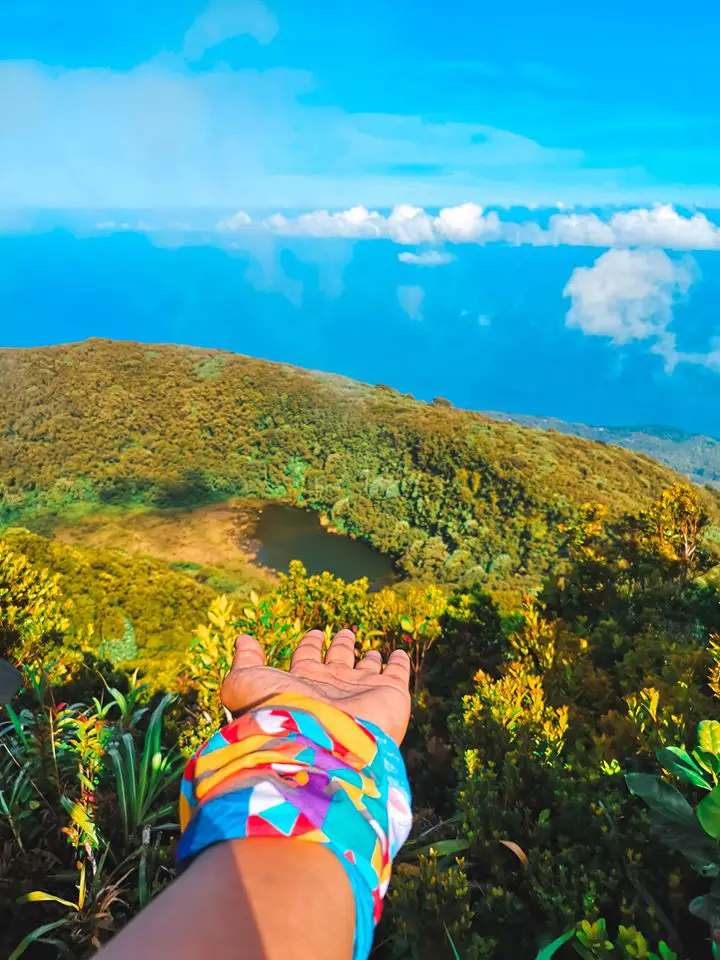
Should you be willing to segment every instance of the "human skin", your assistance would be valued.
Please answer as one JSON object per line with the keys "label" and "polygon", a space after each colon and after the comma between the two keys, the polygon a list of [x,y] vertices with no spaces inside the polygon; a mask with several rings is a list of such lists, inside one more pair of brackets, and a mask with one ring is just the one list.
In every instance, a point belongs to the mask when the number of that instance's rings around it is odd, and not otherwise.
{"label": "human skin", "polygon": [[[100,952],[101,960],[190,960],[196,958],[216,960],[351,960],[356,908],[347,874],[335,855],[321,845],[297,839],[251,838],[224,842],[204,850],[181,875]],[[403,651],[394,651],[385,666],[378,651],[370,651],[356,662],[354,633],[347,630],[336,633],[323,660],[324,634],[314,630],[305,635],[294,653],[289,672],[266,667],[261,644],[246,634],[237,638],[233,663],[222,689],[222,702],[233,714],[253,706],[278,693],[301,693],[374,723],[400,744],[407,729],[410,713],[410,660]]]}

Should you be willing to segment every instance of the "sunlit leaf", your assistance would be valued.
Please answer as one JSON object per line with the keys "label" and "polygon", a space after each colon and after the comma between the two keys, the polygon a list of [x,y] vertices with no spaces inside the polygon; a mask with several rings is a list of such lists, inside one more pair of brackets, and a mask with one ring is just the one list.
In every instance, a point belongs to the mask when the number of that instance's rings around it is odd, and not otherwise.
{"label": "sunlit leaf", "polygon": [[514,853],[524,868],[527,869],[529,865],[527,856],[520,846],[516,842],[505,840],[500,840],[498,841],[510,850],[510,851]]}
{"label": "sunlit leaf", "polygon": [[720,786],[713,789],[698,805],[696,809],[697,818],[706,833],[715,839],[720,838]]}
{"label": "sunlit leaf", "polygon": [[698,747],[703,751],[716,756],[720,756],[720,721],[714,720],[705,720],[698,723],[697,736]]}
{"label": "sunlit leaf", "polygon": [[713,786],[706,778],[702,769],[689,753],[682,748],[668,747],[657,751],[657,757],[664,769],[673,773],[681,779],[703,789],[711,790]]}
{"label": "sunlit leaf", "polygon": [[51,894],[41,891],[33,891],[19,898],[18,902],[55,902],[74,910],[78,911],[78,905],[72,902]]}

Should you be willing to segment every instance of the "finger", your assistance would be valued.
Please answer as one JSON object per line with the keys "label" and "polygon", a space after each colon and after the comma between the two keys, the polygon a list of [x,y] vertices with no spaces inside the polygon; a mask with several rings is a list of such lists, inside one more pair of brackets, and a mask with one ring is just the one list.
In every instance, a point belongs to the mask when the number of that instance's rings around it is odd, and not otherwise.
{"label": "finger", "polygon": [[241,635],[237,637],[235,644],[235,650],[232,663],[232,669],[243,669],[253,667],[263,666],[265,662],[264,650],[258,641],[250,635]]}
{"label": "finger", "polygon": [[369,650],[358,662],[356,666],[356,670],[363,671],[372,674],[380,674],[382,667],[382,657],[379,651],[375,650]]}
{"label": "finger", "polygon": [[353,668],[355,663],[355,635],[350,629],[344,629],[335,634],[328,650],[325,660],[326,664]]}
{"label": "finger", "polygon": [[402,650],[394,650],[390,656],[383,672],[384,676],[402,681],[405,684],[409,684],[411,668],[410,658],[406,652]]}
{"label": "finger", "polygon": [[292,656],[291,663],[291,668],[302,662],[315,662],[320,663],[322,659],[322,651],[324,640],[324,633],[320,630],[316,629],[306,633],[300,641]]}

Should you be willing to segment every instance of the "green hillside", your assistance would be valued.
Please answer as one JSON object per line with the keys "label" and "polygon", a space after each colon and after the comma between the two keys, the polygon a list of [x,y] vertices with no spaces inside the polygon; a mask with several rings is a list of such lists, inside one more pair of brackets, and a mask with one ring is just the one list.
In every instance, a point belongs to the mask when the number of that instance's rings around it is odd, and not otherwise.
{"label": "green hillside", "polygon": [[[720,627],[718,494],[687,483],[650,458],[610,445],[508,423],[343,379],[223,353],[177,347],[93,341],[46,349],[0,351],[0,655],[22,669],[24,687],[0,715],[0,956],[87,959],[171,881],[177,834],[177,793],[183,762],[225,719],[219,692],[239,632],[255,635],[271,667],[285,668],[304,630],[352,628],[358,651],[406,649],[412,664],[413,718],[403,749],[414,797],[414,832],[397,861],[373,953],[377,960],[626,958],[712,960],[720,948]],[[267,499],[306,505],[325,515],[335,528],[366,539],[395,558],[407,578],[377,592],[326,573],[310,576],[299,562],[282,575],[258,567],[247,529]]]}
{"label": "green hillside", "polygon": [[[107,506],[189,507],[233,497],[258,497],[304,504],[329,516],[337,529],[365,539],[392,556],[406,575],[430,577],[444,582],[533,583],[554,564],[563,526],[582,502],[603,501],[613,516],[644,507],[677,477],[645,456],[585,440],[495,422],[480,414],[454,409],[441,400],[427,405],[392,390],[231,354],[178,346],[92,340],[61,347],[0,350],[0,526],[21,524],[45,533],[73,512]],[[709,493],[705,504],[716,511]]]}
{"label": "green hillside", "polygon": [[699,484],[708,484],[720,488],[720,440],[707,436],[691,434],[675,429],[650,426],[608,427],[566,422],[555,418],[507,414],[487,411],[489,417],[497,420],[545,430],[549,430],[615,445],[647,454]]}

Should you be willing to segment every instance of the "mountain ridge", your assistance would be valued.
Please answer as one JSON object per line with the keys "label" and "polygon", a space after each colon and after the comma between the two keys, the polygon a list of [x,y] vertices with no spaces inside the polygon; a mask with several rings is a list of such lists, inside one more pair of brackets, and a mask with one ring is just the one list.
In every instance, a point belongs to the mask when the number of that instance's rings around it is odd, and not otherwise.
{"label": "mountain ridge", "polygon": [[[364,539],[393,558],[403,573],[451,583],[479,580],[489,586],[510,582],[524,588],[537,583],[557,562],[565,529],[584,502],[603,501],[613,516],[647,506],[679,476],[648,456],[580,437],[538,430],[457,408],[439,398],[428,404],[383,385],[376,386],[219,350],[95,339],[67,345],[0,350],[0,527],[16,524],[51,527],[71,510],[109,506],[188,507],[240,497],[257,497],[307,506],[327,516],[338,531]],[[717,498],[703,490],[706,506],[717,516]]]}
{"label": "mountain ridge", "polygon": [[543,416],[510,414],[498,411],[482,411],[486,416],[500,422],[510,422],[536,429],[555,431],[633,450],[651,457],[702,485],[707,484],[720,489],[720,438],[660,425],[597,426],[576,422],[564,421],[558,418]]}

